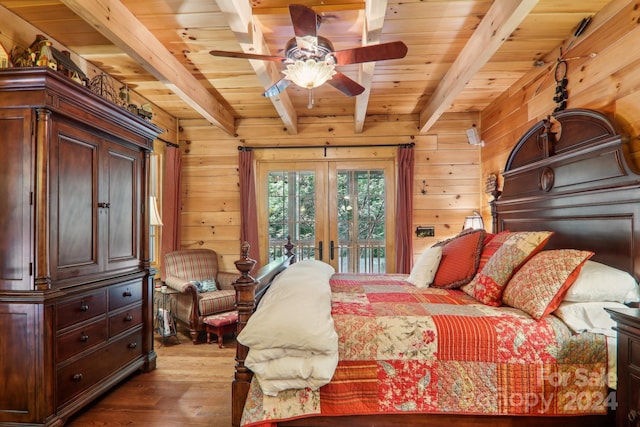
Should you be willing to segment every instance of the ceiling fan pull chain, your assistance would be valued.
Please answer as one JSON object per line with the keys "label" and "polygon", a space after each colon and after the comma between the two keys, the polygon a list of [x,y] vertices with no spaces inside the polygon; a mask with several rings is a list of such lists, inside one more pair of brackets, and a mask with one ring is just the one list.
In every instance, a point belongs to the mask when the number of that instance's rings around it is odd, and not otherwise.
{"label": "ceiling fan pull chain", "polygon": [[308,109],[312,109],[314,105],[313,93],[313,89],[309,89],[308,94],[309,92],[308,106],[307,104]]}

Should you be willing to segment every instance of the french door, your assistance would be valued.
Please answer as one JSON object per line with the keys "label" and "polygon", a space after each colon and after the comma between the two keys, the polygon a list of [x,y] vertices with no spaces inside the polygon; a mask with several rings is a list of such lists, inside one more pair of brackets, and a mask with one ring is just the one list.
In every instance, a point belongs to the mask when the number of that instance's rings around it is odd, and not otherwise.
{"label": "french door", "polygon": [[395,168],[393,159],[380,160],[325,161],[265,162],[259,164],[258,183],[260,228],[265,234],[261,234],[260,239],[264,244],[262,253],[268,253],[269,261],[281,255],[283,242],[289,235],[296,246],[295,251],[298,259],[316,259],[328,263],[340,272],[372,273],[394,271],[395,266],[392,251],[394,235]]}

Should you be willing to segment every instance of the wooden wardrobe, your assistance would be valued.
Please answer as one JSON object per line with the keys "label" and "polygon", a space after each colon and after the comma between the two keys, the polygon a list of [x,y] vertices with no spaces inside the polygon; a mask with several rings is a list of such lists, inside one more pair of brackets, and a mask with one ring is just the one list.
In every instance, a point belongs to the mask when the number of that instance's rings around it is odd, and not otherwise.
{"label": "wooden wardrobe", "polygon": [[137,370],[149,371],[155,368],[152,321],[152,279],[149,275],[148,178],[149,153],[160,129],[49,68],[9,68],[0,71],[0,425],[62,425],[69,416]]}

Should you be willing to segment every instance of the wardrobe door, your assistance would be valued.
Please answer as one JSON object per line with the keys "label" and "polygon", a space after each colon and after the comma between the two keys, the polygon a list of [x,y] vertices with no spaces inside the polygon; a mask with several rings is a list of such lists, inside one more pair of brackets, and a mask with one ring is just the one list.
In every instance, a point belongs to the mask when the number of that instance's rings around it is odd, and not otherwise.
{"label": "wardrobe door", "polygon": [[31,109],[8,109],[0,111],[0,144],[2,151],[0,158],[0,199],[6,208],[0,210],[0,223],[2,227],[2,239],[0,239],[0,290],[8,290],[21,291],[32,290],[32,236],[31,232],[32,224],[32,207],[30,201],[33,189],[32,181],[33,159],[31,136]]}
{"label": "wardrobe door", "polygon": [[72,126],[60,120],[54,122],[51,149],[51,209],[50,213],[52,274],[54,279],[65,279],[99,272],[102,268],[100,264],[99,233],[101,217],[107,217],[106,208],[99,196],[99,151],[100,139],[95,135]]}
{"label": "wardrobe door", "polygon": [[141,194],[142,153],[138,150],[131,149],[115,143],[105,144],[107,148],[104,154],[104,160],[102,164],[104,168],[103,183],[104,197],[108,204],[106,230],[108,238],[103,240],[108,246],[104,250],[105,259],[105,270],[111,271],[132,268],[140,268],[140,239],[141,213],[140,208],[142,203]]}

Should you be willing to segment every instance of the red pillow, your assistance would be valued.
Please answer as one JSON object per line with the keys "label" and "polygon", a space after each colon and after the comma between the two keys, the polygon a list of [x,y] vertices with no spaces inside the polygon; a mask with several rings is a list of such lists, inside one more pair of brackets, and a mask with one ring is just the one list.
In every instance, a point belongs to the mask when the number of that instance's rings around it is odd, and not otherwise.
{"label": "red pillow", "polygon": [[483,229],[477,230],[470,229],[462,232],[457,236],[451,239],[438,243],[433,246],[442,246],[442,257],[432,285],[433,287],[449,289],[457,288],[471,282],[477,271],[484,240],[486,233]]}
{"label": "red pillow", "polygon": [[487,245],[491,240],[497,236],[497,234],[487,232],[483,241],[483,247]]}

